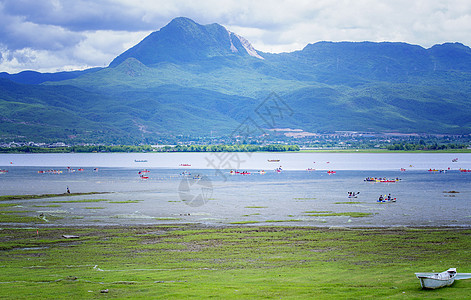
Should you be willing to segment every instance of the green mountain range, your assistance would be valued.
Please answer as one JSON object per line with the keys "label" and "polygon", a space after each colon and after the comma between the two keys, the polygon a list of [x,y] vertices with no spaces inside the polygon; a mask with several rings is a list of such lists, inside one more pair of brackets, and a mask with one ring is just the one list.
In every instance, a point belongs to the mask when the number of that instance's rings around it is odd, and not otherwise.
{"label": "green mountain range", "polygon": [[241,133],[237,130],[250,123],[256,130],[249,133],[254,136],[275,128],[289,128],[312,132],[355,131],[445,134],[471,134],[471,48],[458,43],[436,45],[428,49],[404,43],[342,42],[320,42],[308,45],[302,50],[289,53],[273,54],[257,51],[245,39],[217,24],[201,25],[187,18],[176,18],[160,30],[152,33],[139,43],[114,59],[107,68],[99,68],[82,71],[47,74],[24,72],[16,74],[0,73],[0,140],[22,137],[34,140],[57,140],[120,143],[154,142],[177,135],[206,136],[212,134],[229,136]]}

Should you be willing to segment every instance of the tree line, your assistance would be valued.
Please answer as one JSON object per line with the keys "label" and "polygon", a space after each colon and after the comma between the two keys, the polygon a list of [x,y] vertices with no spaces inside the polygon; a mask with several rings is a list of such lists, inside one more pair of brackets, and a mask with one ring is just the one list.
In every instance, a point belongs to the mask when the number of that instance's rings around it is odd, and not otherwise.
{"label": "tree line", "polygon": [[402,142],[404,143],[397,143],[390,145],[389,144],[386,148],[389,150],[398,150],[409,151],[432,150],[430,151],[437,150],[442,150],[461,149],[465,149],[469,146],[465,144],[457,144],[453,143],[443,144],[431,143],[433,144],[417,143],[408,143]]}
{"label": "tree line", "polygon": [[9,147],[0,148],[0,153],[101,153],[124,152],[206,152],[258,152],[262,151],[271,152],[279,152],[298,151],[301,149],[296,145],[255,145],[237,144],[235,145],[183,145],[171,146],[153,147],[149,145],[112,145],[86,145],[63,147],[58,147],[50,148],[31,146]]}

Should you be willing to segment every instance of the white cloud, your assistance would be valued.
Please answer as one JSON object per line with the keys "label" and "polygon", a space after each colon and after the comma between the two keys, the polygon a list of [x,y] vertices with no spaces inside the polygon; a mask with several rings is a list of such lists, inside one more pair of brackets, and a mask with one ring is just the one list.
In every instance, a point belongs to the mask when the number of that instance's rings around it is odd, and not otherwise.
{"label": "white cloud", "polygon": [[3,49],[0,71],[13,70],[20,71],[24,68],[40,70],[60,69],[72,66],[83,67],[92,65],[101,66],[108,64],[112,59],[153,31],[158,30],[174,18],[180,16],[189,17],[201,24],[218,23],[249,40],[256,49],[267,52],[285,52],[302,49],[306,44],[321,41],[399,41],[429,47],[438,43],[453,41],[471,45],[471,2],[467,0],[351,0],[299,0],[295,1],[283,0],[268,1],[260,0],[209,0],[203,1],[181,0],[76,0],[72,1],[62,0],[0,0],[0,45]]}

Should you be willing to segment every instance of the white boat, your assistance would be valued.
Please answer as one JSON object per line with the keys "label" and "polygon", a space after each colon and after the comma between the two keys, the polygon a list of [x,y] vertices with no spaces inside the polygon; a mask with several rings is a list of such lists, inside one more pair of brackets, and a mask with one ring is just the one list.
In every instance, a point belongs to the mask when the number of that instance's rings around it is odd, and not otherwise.
{"label": "white boat", "polygon": [[416,277],[420,280],[421,286],[424,289],[435,289],[443,287],[452,285],[454,281],[457,274],[456,268],[451,268],[446,271],[439,273],[415,273]]}

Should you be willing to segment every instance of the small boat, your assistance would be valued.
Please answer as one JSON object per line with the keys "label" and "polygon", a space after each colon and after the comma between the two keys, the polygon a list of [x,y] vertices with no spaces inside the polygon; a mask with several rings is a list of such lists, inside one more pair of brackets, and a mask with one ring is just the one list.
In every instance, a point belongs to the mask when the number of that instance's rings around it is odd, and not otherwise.
{"label": "small boat", "polygon": [[147,160],[134,160],[134,162],[141,163],[147,162]]}
{"label": "small boat", "polygon": [[336,174],[336,171],[327,171],[327,174],[330,174],[328,175],[332,174]]}
{"label": "small boat", "polygon": [[80,168],[76,170],[80,172],[83,171],[85,170],[83,168]]}
{"label": "small boat", "polygon": [[462,168],[458,169],[461,171],[459,172],[471,172],[471,169],[461,169]]}
{"label": "small boat", "polygon": [[250,175],[251,173],[247,171],[244,171],[239,173],[242,175]]}
{"label": "small boat", "polygon": [[0,169],[0,174],[4,174],[8,172],[8,170],[4,169]]}
{"label": "small boat", "polygon": [[452,158],[452,162],[457,162],[458,160],[458,158],[454,158],[453,160]]}
{"label": "small boat", "polygon": [[141,175],[140,178],[143,179],[149,179],[149,177],[144,175]]}
{"label": "small boat", "polygon": [[278,162],[281,160],[277,159],[268,159],[268,162]]}
{"label": "small boat", "polygon": [[407,170],[405,168],[401,168],[401,169],[399,170],[403,172]]}
{"label": "small boat", "polygon": [[416,277],[420,280],[421,286],[424,289],[434,289],[452,285],[454,281],[457,274],[456,268],[451,268],[446,271],[439,273],[415,273]]}
{"label": "small boat", "polygon": [[180,166],[191,166],[191,164],[183,163],[185,164],[180,164]]}
{"label": "small boat", "polygon": [[315,171],[315,169],[313,168],[308,168],[307,170],[308,172],[313,171]]}
{"label": "small boat", "polygon": [[360,193],[361,192],[348,192],[348,198],[357,198]]}
{"label": "small boat", "polygon": [[387,203],[396,202],[396,198],[392,198],[390,199],[384,198],[386,199],[380,200],[378,198],[377,202],[380,203]]}
{"label": "small boat", "polygon": [[275,169],[275,172],[279,173],[283,172],[282,171],[281,165],[279,168]]}

